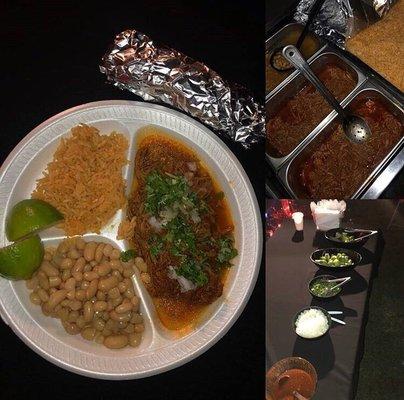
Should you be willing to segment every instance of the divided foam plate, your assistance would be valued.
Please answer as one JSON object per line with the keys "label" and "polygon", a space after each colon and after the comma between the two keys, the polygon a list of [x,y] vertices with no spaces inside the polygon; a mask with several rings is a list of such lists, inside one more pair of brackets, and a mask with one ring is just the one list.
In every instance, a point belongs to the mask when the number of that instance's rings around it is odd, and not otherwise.
{"label": "divided foam plate", "polygon": [[[40,308],[29,301],[29,293],[24,281],[15,282],[0,278],[0,313],[3,319],[24,342],[43,357],[61,367],[80,374],[103,379],[130,379],[153,375],[182,365],[204,352],[223,336],[240,315],[250,296],[256,281],[260,264],[262,247],[262,231],[260,214],[255,195],[247,176],[238,161],[226,146],[207,128],[181,113],[161,106],[144,103],[125,101],[103,101],[82,105],[65,111],[47,120],[32,131],[19,143],[6,160],[0,171],[0,246],[8,244],[4,232],[6,216],[15,203],[29,197],[56,149],[62,136],[68,136],[72,127],[80,123],[96,126],[105,135],[114,130],[125,135],[129,142],[128,158],[130,162],[122,171],[127,184],[127,194],[129,194],[133,177],[137,133],[140,128],[149,125],[155,125],[172,137],[181,141],[193,150],[204,163],[225,194],[230,207],[235,227],[235,240],[239,255],[229,273],[224,289],[223,296],[210,306],[205,316],[194,330],[184,337],[177,338],[175,332],[164,329],[157,316],[153,304],[137,273],[133,278],[135,290],[141,299],[141,311],[146,322],[141,345],[137,348],[126,347],[120,350],[111,350],[94,342],[85,341],[80,335],[71,336],[66,333],[58,320],[43,315]],[[122,250],[127,249],[127,243],[116,239],[116,232],[125,213],[120,209],[99,234],[86,234],[84,239],[109,242]],[[45,245],[54,246],[65,238],[63,230],[52,228],[41,233]]]}

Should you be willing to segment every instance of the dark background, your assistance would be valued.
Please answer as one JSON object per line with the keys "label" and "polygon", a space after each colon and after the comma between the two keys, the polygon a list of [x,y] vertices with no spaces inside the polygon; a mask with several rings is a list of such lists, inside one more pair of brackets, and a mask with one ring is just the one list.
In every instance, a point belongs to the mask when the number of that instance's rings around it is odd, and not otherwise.
{"label": "dark background", "polygon": [[[1,87],[2,91],[0,143],[0,163],[4,161],[10,151],[33,128],[48,118],[68,108],[91,101],[114,99],[139,100],[132,94],[118,90],[105,82],[105,76],[98,71],[99,61],[116,34],[127,28],[134,28],[147,34],[156,41],[165,43],[198,60],[203,61],[227,80],[244,84],[263,104],[264,94],[264,2],[259,0],[239,1],[141,1],[137,0],[102,3],[66,1],[51,2],[3,1],[1,14]],[[261,275],[253,294],[243,314],[222,340],[204,354],[184,366],[154,377],[129,381],[102,381],[79,376],[61,369],[46,361],[23,344],[4,323],[0,322],[0,395],[2,399],[36,398],[38,394],[60,398],[86,398],[195,399],[258,399],[264,395],[264,283]],[[264,181],[263,148],[259,146],[248,152],[231,145],[250,177],[259,199],[263,199]]]}
{"label": "dark background", "polygon": [[266,38],[270,37],[276,30],[276,26],[284,20],[288,16],[292,16],[295,8],[299,1],[300,0],[285,0],[281,1],[271,0],[265,0],[266,6],[266,20],[265,22]]}

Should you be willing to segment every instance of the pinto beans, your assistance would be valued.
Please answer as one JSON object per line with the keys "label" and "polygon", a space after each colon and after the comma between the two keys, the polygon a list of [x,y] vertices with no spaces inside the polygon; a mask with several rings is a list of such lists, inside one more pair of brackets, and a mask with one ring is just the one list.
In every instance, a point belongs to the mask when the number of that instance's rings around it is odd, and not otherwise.
{"label": "pinto beans", "polygon": [[94,242],[88,242],[85,247],[84,250],[84,257],[87,262],[94,260],[96,247],[98,245]]}
{"label": "pinto beans", "polygon": [[[80,236],[60,242],[58,249],[46,248],[44,260],[39,269],[26,283],[27,289],[32,291],[30,295],[30,301],[34,304],[41,306],[42,312],[47,316],[60,319],[66,332],[72,335],[80,334],[85,340],[94,341],[111,349],[118,349],[129,345],[136,348],[140,344],[144,327],[142,315],[138,314],[140,299],[136,295],[131,278],[134,273],[133,266],[135,259],[125,263],[120,260],[120,251],[109,244],[92,242],[87,242]],[[143,273],[147,273],[143,266]]]}
{"label": "pinto beans", "polygon": [[62,289],[53,293],[50,297],[48,303],[51,308],[53,308],[55,307],[65,299],[67,292],[67,290],[66,289]]}
{"label": "pinto beans", "polygon": [[114,287],[118,285],[118,278],[115,277],[115,276],[111,276],[107,278],[105,278],[100,280],[98,285],[98,289],[104,291],[108,291]]}
{"label": "pinto beans", "polygon": [[53,266],[50,262],[46,261],[44,261],[41,265],[40,269],[49,277],[55,277],[59,275],[59,273],[58,269]]}
{"label": "pinto beans", "polygon": [[91,281],[90,284],[86,290],[86,298],[89,300],[96,295],[98,288],[99,280],[97,279],[95,279]]}
{"label": "pinto beans", "polygon": [[128,343],[128,336],[123,334],[121,335],[111,335],[104,339],[104,345],[109,348],[112,349],[119,349],[125,347]]}

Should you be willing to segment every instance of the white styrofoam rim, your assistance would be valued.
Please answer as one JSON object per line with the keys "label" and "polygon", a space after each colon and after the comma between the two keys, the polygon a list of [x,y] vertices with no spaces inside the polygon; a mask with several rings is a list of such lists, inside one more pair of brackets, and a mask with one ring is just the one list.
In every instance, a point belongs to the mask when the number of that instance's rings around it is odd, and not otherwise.
{"label": "white styrofoam rim", "polygon": [[261,262],[262,248],[262,228],[259,208],[255,194],[250,182],[243,168],[235,156],[219,138],[203,125],[180,112],[158,105],[140,102],[120,100],[109,100],[88,103],[68,109],[50,118],[36,127],[18,143],[3,163],[0,169],[0,184],[8,168],[12,162],[28,143],[47,126],[69,115],[95,108],[113,106],[134,106],[164,112],[183,120],[201,130],[228,156],[240,175],[248,193],[254,213],[253,217],[257,236],[255,261],[251,278],[246,291],[240,300],[235,311],[220,330],[200,347],[176,360],[171,361],[157,368],[140,372],[116,373],[100,373],[74,366],[62,361],[45,351],[16,326],[13,320],[13,316],[8,313],[1,297],[0,298],[0,315],[22,341],[42,357],[56,365],[78,374],[95,378],[117,380],[138,378],[155,375],[180,366],[197,357],[207,350],[223,337],[239,317],[244,309],[251,295],[257,279]]}

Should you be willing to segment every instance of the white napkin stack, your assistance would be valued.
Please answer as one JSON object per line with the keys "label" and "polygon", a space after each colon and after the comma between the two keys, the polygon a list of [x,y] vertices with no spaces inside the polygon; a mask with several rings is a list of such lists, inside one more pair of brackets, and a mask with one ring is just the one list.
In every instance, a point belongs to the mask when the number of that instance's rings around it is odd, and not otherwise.
{"label": "white napkin stack", "polygon": [[340,222],[343,217],[346,206],[345,201],[331,200],[320,200],[318,203],[312,202],[311,201],[310,206],[312,212],[313,218],[318,230],[325,231],[331,229],[340,227]]}

